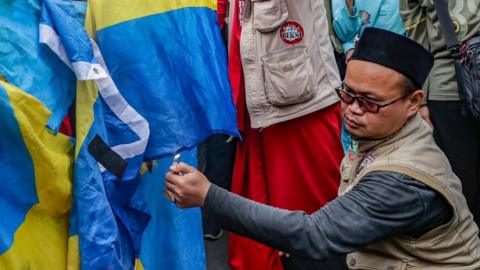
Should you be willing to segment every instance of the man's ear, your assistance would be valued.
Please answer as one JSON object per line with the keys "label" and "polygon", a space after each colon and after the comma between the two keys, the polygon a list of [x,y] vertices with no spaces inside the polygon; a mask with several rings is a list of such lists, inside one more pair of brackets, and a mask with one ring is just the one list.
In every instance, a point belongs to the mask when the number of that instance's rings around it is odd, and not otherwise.
{"label": "man's ear", "polygon": [[422,104],[425,95],[423,91],[424,90],[415,90],[414,92],[409,95],[408,115],[409,117],[417,113],[417,112]]}

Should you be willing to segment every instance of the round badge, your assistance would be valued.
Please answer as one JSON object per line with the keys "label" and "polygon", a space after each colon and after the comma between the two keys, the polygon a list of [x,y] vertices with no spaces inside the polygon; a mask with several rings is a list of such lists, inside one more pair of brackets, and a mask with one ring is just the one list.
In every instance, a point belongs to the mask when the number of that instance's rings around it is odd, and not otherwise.
{"label": "round badge", "polygon": [[294,21],[287,21],[281,26],[280,31],[280,36],[283,42],[284,42],[289,45],[295,45],[299,43],[303,40],[304,36],[304,30],[302,26],[298,23]]}

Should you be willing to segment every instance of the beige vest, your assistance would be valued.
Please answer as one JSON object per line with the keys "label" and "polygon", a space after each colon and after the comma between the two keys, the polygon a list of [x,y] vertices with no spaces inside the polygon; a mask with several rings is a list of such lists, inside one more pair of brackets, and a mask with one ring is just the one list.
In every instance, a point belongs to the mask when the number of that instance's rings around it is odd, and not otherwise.
{"label": "beige vest", "polygon": [[387,171],[398,172],[409,176],[421,182],[435,190],[445,197],[453,209],[453,217],[451,221],[431,231],[416,239],[407,235],[396,235],[377,242],[361,250],[348,255],[347,262],[350,269],[395,270],[415,269],[430,270],[438,269],[459,270],[480,270],[480,241],[478,237],[478,229],[467,206],[466,201],[462,193],[460,181],[454,174],[446,157],[434,142],[431,130],[418,115],[412,119],[398,132],[387,139],[376,141],[360,141],[356,150],[352,148],[343,161],[341,166],[342,180],[339,193],[343,194],[347,192],[367,174],[374,171]]}
{"label": "beige vest", "polygon": [[340,85],[340,81],[331,43],[329,37],[329,30],[323,1],[313,0],[247,0],[240,42],[241,57],[244,70],[247,106],[253,128],[260,128],[306,115],[338,102],[334,88]]}

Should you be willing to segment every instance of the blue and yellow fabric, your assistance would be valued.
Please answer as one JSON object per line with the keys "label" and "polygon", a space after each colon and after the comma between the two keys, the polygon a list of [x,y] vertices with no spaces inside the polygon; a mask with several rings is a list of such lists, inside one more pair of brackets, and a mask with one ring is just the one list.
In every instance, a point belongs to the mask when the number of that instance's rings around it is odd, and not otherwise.
{"label": "blue and yellow fabric", "polygon": [[0,169],[4,185],[0,193],[0,206],[3,210],[0,225],[0,269],[65,269],[67,265],[69,217],[72,194],[73,142],[62,134],[54,135],[73,100],[75,92],[75,77],[53,53],[42,49],[38,42],[38,24],[41,5],[39,0],[18,0],[14,1],[0,0],[0,75],[12,84],[0,81],[0,112],[2,119],[0,126],[2,138],[0,142]]}
{"label": "blue and yellow fabric", "polygon": [[[132,269],[135,257],[139,256],[147,269],[205,269],[205,263],[200,226],[200,213],[198,209],[181,211],[169,205],[171,213],[167,216],[158,210],[161,204],[168,204],[153,196],[162,197],[162,189],[147,188],[163,182],[163,175],[170,165],[172,153],[194,147],[209,135],[218,132],[238,136],[235,111],[227,77],[226,55],[216,23],[216,1],[116,1],[107,3],[103,1],[89,1],[86,22],[87,29],[93,39],[89,41],[70,18],[68,2],[45,0],[42,18],[42,27],[61,42],[56,43],[47,38],[42,40],[62,59],[66,59],[80,81],[80,74],[95,74],[99,64],[108,76],[79,82],[76,101],[77,129],[74,198],[71,223],[71,258],[80,257],[81,269]],[[89,151],[89,146],[98,136],[127,163],[126,169],[120,177],[97,162]],[[138,176],[141,161],[163,158],[151,175]],[[173,226],[161,226],[163,217],[170,218]],[[151,215],[153,225],[143,231]],[[86,67],[87,72],[75,71],[75,67]],[[162,246],[171,248],[154,249]],[[193,162],[195,154],[190,154]],[[78,251],[73,250],[78,245]]]}
{"label": "blue and yellow fabric", "polygon": [[71,203],[73,152],[73,143],[69,138],[61,134],[55,135],[45,127],[52,113],[40,100],[10,84],[0,80],[0,114],[3,118],[0,122],[0,127],[2,138],[0,142],[0,170],[2,174],[2,187],[0,191],[0,207],[2,211],[2,217],[0,221],[0,269],[30,269],[34,270],[53,269],[65,269],[67,265],[67,251],[69,223],[69,212]]}
{"label": "blue and yellow fabric", "polygon": [[[71,217],[70,259],[80,258],[80,269],[133,269],[135,257],[139,254],[140,241],[144,229],[150,218],[143,194],[139,187],[140,181],[137,177],[142,161],[149,134],[148,124],[143,117],[136,112],[121,95],[107,72],[103,59],[94,41],[90,40],[82,25],[72,17],[74,8],[71,2],[51,0],[44,0],[42,8],[42,14],[40,22],[40,41],[50,48],[75,74],[79,82],[77,93],[83,97],[91,98],[92,103],[84,106],[80,97],[77,104],[77,146],[75,166],[74,198]],[[91,150],[91,145],[95,140],[100,141],[124,162],[128,164],[118,175],[99,160],[96,152]],[[89,125],[83,130],[84,124]],[[92,117],[86,121],[85,117]]]}
{"label": "blue and yellow fabric", "polygon": [[[47,124],[50,129],[57,132],[60,125],[74,99],[76,87],[75,76],[58,57],[38,43],[39,37],[39,17],[42,2],[38,0],[0,0],[0,72],[11,83],[40,100],[52,114]],[[83,19],[85,4],[78,3],[74,5],[75,9],[73,16],[77,19]]]}
{"label": "blue and yellow fabric", "polygon": [[[225,53],[215,21],[216,1],[118,1],[108,4],[103,1],[89,1],[88,31],[97,41],[89,40],[79,21],[85,5],[68,1],[0,0],[0,71],[6,79],[24,90],[3,83],[0,93],[1,109],[6,118],[1,129],[6,138],[0,142],[0,155],[9,157],[0,165],[11,183],[0,192],[0,203],[5,210],[1,228],[0,269],[133,269],[135,258],[139,256],[147,269],[205,269],[199,209],[181,211],[155,197],[155,188],[163,182],[163,175],[170,162],[168,156],[182,149],[191,148],[212,133],[219,132],[237,135],[234,108],[227,78]],[[77,87],[77,136],[74,193],[71,205],[71,141],[63,135],[54,136],[45,126],[56,132],[73,98]],[[97,135],[128,163],[122,176],[113,174],[94,159],[88,147]],[[139,177],[141,161],[165,157],[152,173]],[[185,153],[192,163],[195,155],[193,150]],[[72,204],[69,229],[67,212]],[[151,214],[153,222],[144,231]],[[165,257],[158,256],[160,246],[168,247],[160,251]],[[171,223],[162,223],[163,218],[170,218]],[[38,39],[49,48],[38,45]],[[162,212],[164,205],[170,212]],[[75,79],[82,80],[75,86]]]}
{"label": "blue and yellow fabric", "polygon": [[149,160],[167,156],[186,148],[192,148],[213,133],[225,133],[238,136],[235,112],[227,71],[226,51],[221,38],[221,34],[216,22],[217,0],[152,0],[130,1],[124,0],[112,1],[90,0],[87,12],[86,27],[92,38],[97,42],[111,76],[119,90],[131,106],[147,120],[150,126],[150,136],[144,158]]}

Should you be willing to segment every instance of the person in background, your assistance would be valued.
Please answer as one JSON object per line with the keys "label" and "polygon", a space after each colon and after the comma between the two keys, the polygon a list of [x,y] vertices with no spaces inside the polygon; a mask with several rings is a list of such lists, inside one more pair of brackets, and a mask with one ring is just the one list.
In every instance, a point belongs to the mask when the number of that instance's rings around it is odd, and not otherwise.
{"label": "person in background", "polygon": [[[231,190],[231,184],[237,139],[223,134],[214,134],[208,138],[198,146],[198,164],[199,170],[203,173],[217,185],[227,190]],[[217,240],[222,237],[223,231],[216,220],[204,209],[202,209],[202,220],[204,236],[205,240]],[[226,0],[217,0],[217,23],[222,33],[223,38],[226,48],[228,44],[228,26],[229,2]]]}
{"label": "person in background", "polygon": [[[203,172],[213,183],[227,190],[231,190],[231,183],[235,153],[236,143],[237,139],[232,138],[227,135],[221,134],[214,134],[208,138],[201,144],[198,147],[198,152],[199,170]],[[202,219],[204,238],[207,240],[217,240],[221,238],[224,233],[219,223],[206,209],[202,209]]]}
{"label": "person in background", "polygon": [[324,0],[324,2],[327,18],[329,29],[329,34],[332,45],[334,52],[335,57],[339,71],[340,78],[343,80],[344,76],[345,78],[346,67],[344,51],[342,42],[341,42],[336,33],[333,27],[333,15],[332,0]]}
{"label": "person in background", "polygon": [[[477,224],[480,224],[480,123],[473,119],[463,116],[461,112],[461,103],[459,99],[458,88],[453,60],[447,48],[440,25],[434,4],[434,0],[401,0],[401,13],[405,25],[406,35],[415,40],[431,51],[435,58],[435,62],[431,74],[424,86],[425,98],[421,111],[423,118],[433,126],[435,141],[445,153],[454,171],[462,181],[463,189],[469,207],[473,214]],[[456,28],[457,36],[460,41],[465,41],[475,37],[479,38],[480,32],[480,0],[450,0],[448,5],[451,17]]]}
{"label": "person in background", "polygon": [[[333,15],[332,0],[324,0],[328,23],[329,25],[329,32],[330,38],[334,51],[335,58],[339,72],[340,77],[343,81],[346,71],[346,67],[345,54],[342,43],[338,37],[333,27]],[[347,152],[349,145],[350,147],[351,140],[347,133],[345,129],[344,123],[342,121],[341,137],[343,149],[345,153]]]}
{"label": "person in background", "polygon": [[346,55],[346,60],[348,60],[352,54],[355,47],[355,39],[360,37],[366,27],[373,27],[388,30],[399,34],[403,34],[404,30],[399,8],[399,0],[332,0],[333,22],[334,29],[338,37],[342,42],[343,48]]}
{"label": "person in background", "polygon": [[348,131],[354,140],[353,145],[342,162],[340,196],[312,214],[299,211],[288,211],[257,203],[233,194],[210,183],[200,172],[184,163],[171,167],[166,176],[168,190],[174,194],[176,205],[180,207],[190,207],[203,206],[213,212],[227,229],[264,243],[295,256],[319,260],[347,252],[347,263],[350,269],[406,269],[475,270],[480,269],[480,240],[478,236],[478,229],[466,204],[459,179],[453,172],[446,157],[434,142],[431,129],[418,113],[425,94],[421,89],[433,65],[433,56],[419,44],[401,35],[377,28],[366,28],[351,58],[343,85],[336,90],[342,102],[342,109]]}

